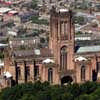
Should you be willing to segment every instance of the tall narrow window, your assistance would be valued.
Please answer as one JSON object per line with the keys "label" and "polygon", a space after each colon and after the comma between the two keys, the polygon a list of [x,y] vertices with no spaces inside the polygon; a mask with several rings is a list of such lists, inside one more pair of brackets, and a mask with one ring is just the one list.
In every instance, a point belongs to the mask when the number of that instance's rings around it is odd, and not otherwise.
{"label": "tall narrow window", "polygon": [[85,81],[85,68],[84,64],[81,68],[81,80],[84,81]]}
{"label": "tall narrow window", "polygon": [[61,39],[63,40],[67,40],[68,39],[68,35],[67,31],[68,31],[67,27],[67,23],[68,22],[65,21],[61,22]]}
{"label": "tall narrow window", "polygon": [[18,79],[21,79],[21,71],[20,67],[17,67]]}
{"label": "tall narrow window", "polygon": [[53,83],[53,70],[54,69],[50,68],[48,70],[48,81],[51,83]]}
{"label": "tall narrow window", "polygon": [[60,56],[60,69],[64,69],[67,68],[67,47],[65,45],[63,48],[62,46],[60,53],[61,53]]}
{"label": "tall narrow window", "polygon": [[2,74],[2,70],[0,68],[0,76]]}
{"label": "tall narrow window", "polygon": [[56,21],[55,25],[56,29],[57,38],[58,40],[58,22]]}
{"label": "tall narrow window", "polygon": [[69,28],[68,30],[68,25],[66,21],[65,24],[65,39],[69,40],[68,39],[68,35],[69,36],[68,32]]}
{"label": "tall narrow window", "polygon": [[93,81],[97,81],[97,73],[94,69],[92,72],[92,79]]}
{"label": "tall narrow window", "polygon": [[97,62],[97,71],[100,72],[100,62]]}
{"label": "tall narrow window", "polygon": [[26,68],[27,74],[27,78],[30,79],[30,67],[28,65]]}
{"label": "tall narrow window", "polygon": [[37,80],[39,76],[39,66],[34,66],[34,79]]}

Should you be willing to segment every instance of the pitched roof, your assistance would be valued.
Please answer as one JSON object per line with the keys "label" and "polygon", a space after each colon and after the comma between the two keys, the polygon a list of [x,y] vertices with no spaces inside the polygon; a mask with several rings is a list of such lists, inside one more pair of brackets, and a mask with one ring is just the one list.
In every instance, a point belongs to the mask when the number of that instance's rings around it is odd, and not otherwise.
{"label": "pitched roof", "polygon": [[13,51],[12,55],[16,58],[16,57],[18,58],[22,57],[20,58],[30,57],[34,57],[32,58],[37,57],[52,57],[53,54],[52,54],[50,49],[48,48],[42,48],[40,49],[27,50],[19,50]]}
{"label": "pitched roof", "polygon": [[100,45],[95,45],[97,46],[91,46],[79,47],[79,49],[75,52],[78,53],[89,53],[96,52],[100,52]]}

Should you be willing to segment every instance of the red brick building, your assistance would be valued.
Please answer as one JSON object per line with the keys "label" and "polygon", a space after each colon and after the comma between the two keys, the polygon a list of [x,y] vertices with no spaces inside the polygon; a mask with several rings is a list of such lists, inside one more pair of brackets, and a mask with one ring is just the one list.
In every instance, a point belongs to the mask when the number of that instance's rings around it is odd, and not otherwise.
{"label": "red brick building", "polygon": [[[70,82],[74,82],[81,83],[87,81],[99,81],[100,75],[99,76],[100,68],[100,45],[91,46],[87,46],[76,48],[75,44],[74,29],[74,24],[72,20],[72,11],[64,9],[56,10],[58,9],[52,8],[51,12],[50,23],[50,28],[49,43],[49,47],[47,48],[37,48],[33,47],[32,49],[19,49],[21,50],[15,49],[11,46],[8,47],[6,52],[5,53],[5,72],[8,72],[13,76],[9,78],[6,78],[7,81],[4,82],[8,82],[11,78],[17,83],[30,82],[28,81],[34,82],[38,80],[43,81],[41,82],[48,81],[52,84],[64,84]],[[22,45],[24,43],[23,41]],[[28,46],[30,45],[28,44],[27,44]]]}

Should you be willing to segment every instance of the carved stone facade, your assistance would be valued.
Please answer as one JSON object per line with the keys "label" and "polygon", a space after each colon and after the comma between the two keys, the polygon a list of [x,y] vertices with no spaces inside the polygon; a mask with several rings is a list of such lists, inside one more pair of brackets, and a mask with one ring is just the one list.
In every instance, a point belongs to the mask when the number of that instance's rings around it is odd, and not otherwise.
{"label": "carved stone facade", "polygon": [[58,66],[59,73],[60,79],[64,77],[65,75],[70,76],[70,75],[74,77],[74,73],[73,73],[75,69],[74,64],[74,25],[72,21],[72,12],[70,11],[64,10],[66,9],[61,9],[57,12],[55,8],[54,8],[52,12],[51,10],[50,26],[51,29],[49,30],[51,31],[50,34],[50,42],[49,46],[52,51],[54,55],[55,61],[57,62]]}
{"label": "carved stone facade", "polygon": [[[50,29],[49,44],[49,48],[31,48],[33,49],[29,51],[21,50],[20,51],[16,50],[16,52],[13,48],[10,48],[11,46],[9,46],[5,54],[5,71],[11,72],[12,78],[15,82],[16,83],[31,82],[29,81],[34,82],[38,80],[39,80],[43,81],[41,82],[48,81],[52,84],[64,84],[69,82],[73,82],[82,83],[88,81],[99,81],[100,77],[99,73],[100,73],[100,51],[100,46],[86,47],[81,47],[76,50],[74,36],[74,25],[72,19],[72,11],[64,9],[56,10],[54,7],[51,11],[50,24]],[[90,49],[90,50],[88,49],[89,47]]]}

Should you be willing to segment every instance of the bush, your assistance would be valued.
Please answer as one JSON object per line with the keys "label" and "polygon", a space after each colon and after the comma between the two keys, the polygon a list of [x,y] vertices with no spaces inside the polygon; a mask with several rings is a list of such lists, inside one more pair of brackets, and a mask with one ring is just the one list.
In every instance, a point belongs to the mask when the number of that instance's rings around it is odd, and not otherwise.
{"label": "bush", "polygon": [[87,82],[81,85],[80,86],[80,90],[81,94],[84,93],[90,94],[90,93],[94,92],[97,88],[98,87],[96,83],[94,82]]}
{"label": "bush", "polygon": [[73,100],[74,98],[72,94],[70,93],[64,93],[62,96],[62,100]]}
{"label": "bush", "polygon": [[100,100],[100,83],[91,82],[87,82],[83,84],[79,85],[80,84],[69,84],[66,86],[55,85],[51,85],[47,82],[42,83],[39,81],[37,81],[37,82],[33,84],[33,83],[22,84],[14,86],[14,87],[3,89],[1,93],[0,94],[0,100]]}
{"label": "bush", "polygon": [[83,95],[82,95],[76,100],[90,100],[90,99],[89,95],[85,94]]}

